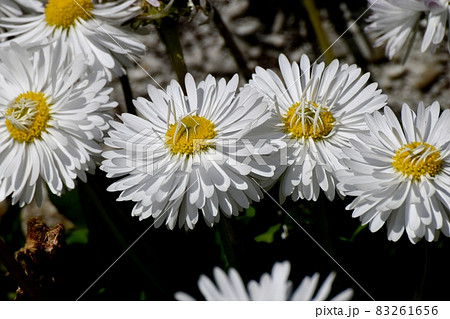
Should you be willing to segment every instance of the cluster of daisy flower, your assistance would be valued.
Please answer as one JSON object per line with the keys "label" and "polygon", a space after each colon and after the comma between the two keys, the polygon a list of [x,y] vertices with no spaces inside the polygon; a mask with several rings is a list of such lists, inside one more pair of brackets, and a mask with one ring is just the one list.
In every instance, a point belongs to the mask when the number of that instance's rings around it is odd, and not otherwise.
{"label": "cluster of daisy flower", "polygon": [[[347,208],[374,232],[386,223],[389,240],[397,241],[405,231],[413,244],[424,237],[429,241],[436,240],[440,232],[450,237],[450,111],[441,112],[438,102],[426,107],[421,103],[415,112],[406,105],[402,108],[401,124],[386,103],[387,98],[357,65],[313,63],[304,54],[298,62],[290,62],[285,55],[278,56],[281,75],[272,70],[257,67],[250,81],[240,88],[237,74],[228,81],[209,76],[197,83],[189,73],[182,84],[174,80],[164,89],[148,85],[149,99],[140,97],[133,101],[139,115],[121,114],[115,122],[109,112],[118,104],[109,99],[110,90],[104,86],[115,77],[125,74],[126,68],[145,52],[145,46],[120,24],[138,15],[141,7],[134,0],[94,3],[90,0],[49,0],[45,7],[38,1],[7,0],[0,3],[0,48],[0,201],[11,195],[13,204],[26,205],[34,199],[40,203],[44,186],[57,195],[76,186],[76,178],[86,181],[86,172],[93,173],[103,157],[100,169],[116,180],[107,190],[120,192],[118,199],[135,202],[132,214],[140,219],[154,218],[154,226],[194,228],[201,218],[209,227],[220,221],[221,213],[229,218],[263,198],[263,191],[279,183],[279,198],[282,203],[290,196],[294,202],[300,199],[316,201],[321,194],[332,201],[336,195],[356,197]],[[369,27],[379,34],[378,44],[386,42],[390,57],[411,37],[413,27],[425,11],[429,21],[422,50],[442,41],[448,1],[400,1],[378,0],[372,7],[374,14]],[[252,281],[246,290],[236,271],[231,269],[228,276],[219,269],[214,270],[218,289],[205,276],[200,279],[199,286],[206,299],[275,299],[309,300],[317,285],[318,275],[305,279],[297,290],[291,295],[292,285],[287,279],[290,267],[288,262],[274,265],[271,275],[263,275],[260,285]],[[334,275],[330,275],[314,299],[322,300],[328,296]],[[398,29],[389,27],[390,17],[383,15],[387,11],[397,13],[394,21],[405,21]],[[267,295],[274,281],[281,282],[284,288]],[[334,298],[349,298],[351,293],[347,291]],[[178,299],[189,299],[188,295],[180,293]],[[102,151],[103,142],[109,149]]]}
{"label": "cluster of daisy flower", "polygon": [[124,177],[111,185],[109,191],[122,191],[118,200],[131,200],[137,202],[132,213],[142,219],[152,216],[157,227],[165,223],[171,229],[178,223],[179,227],[193,228],[201,215],[209,226],[219,221],[220,211],[227,216],[236,215],[240,210],[261,199],[261,187],[269,187],[280,179],[279,191],[281,202],[289,195],[295,201],[299,199],[317,200],[321,192],[332,201],[335,194],[356,196],[355,200],[347,207],[375,232],[387,221],[388,239],[396,241],[405,231],[413,243],[424,237],[429,241],[435,240],[440,231],[449,236],[448,152],[449,144],[449,111],[444,111],[441,116],[438,102],[426,108],[420,103],[417,115],[405,104],[402,111],[402,128],[390,108],[385,107],[386,99],[374,83],[367,85],[369,74],[361,75],[361,70],[354,65],[339,65],[337,59],[326,67],[323,63],[311,65],[305,54],[297,65],[281,55],[279,61],[282,78],[270,70],[257,68],[252,80],[237,93],[237,75],[228,84],[223,80],[218,82],[210,76],[196,86],[192,76],[186,75],[187,97],[175,80],[164,91],[149,85],[150,101],[140,98],[134,102],[140,116],[124,114],[120,117],[123,123],[112,123],[113,128],[104,142],[114,149],[104,153],[105,160],[101,167],[111,177]]}
{"label": "cluster of daisy flower", "polygon": [[[367,0],[371,9],[371,14],[368,19],[369,24],[365,30],[376,37],[375,45],[380,46],[385,45],[386,53],[390,60],[397,54],[402,54],[402,59],[405,60],[409,54],[416,36],[418,29],[421,24],[425,24],[426,28],[421,45],[421,51],[434,50],[443,40],[446,33],[447,21],[450,9],[448,0]],[[447,36],[447,46],[450,51],[450,37]]]}
{"label": "cluster of daisy flower", "polygon": [[237,93],[238,80],[236,75],[227,84],[224,80],[216,81],[211,75],[197,85],[189,73],[185,80],[187,97],[177,82],[173,81],[165,91],[149,86],[148,91],[151,101],[139,98],[134,102],[140,116],[125,114],[120,116],[123,123],[115,123],[104,143],[115,149],[104,153],[105,160],[100,167],[111,177],[126,176],[111,185],[109,191],[122,191],[118,200],[131,200],[137,202],[132,213],[142,219],[152,216],[157,227],[165,222],[171,230],[176,224],[193,229],[201,213],[209,226],[219,221],[220,211],[227,216],[234,215],[262,197],[261,186],[269,187],[281,178],[280,197],[283,202],[289,194],[294,199],[317,200],[321,190],[332,201],[336,192],[336,171],[346,169],[339,159],[342,148],[351,146],[349,139],[365,126],[364,116],[385,106],[386,97],[376,88],[376,84],[366,85],[369,75],[360,76],[361,70],[355,66],[341,65],[336,60],[327,67],[323,63],[311,65],[306,55],[297,63],[290,64],[285,56],[281,55],[279,60],[283,81],[273,71],[257,68],[252,80]]}

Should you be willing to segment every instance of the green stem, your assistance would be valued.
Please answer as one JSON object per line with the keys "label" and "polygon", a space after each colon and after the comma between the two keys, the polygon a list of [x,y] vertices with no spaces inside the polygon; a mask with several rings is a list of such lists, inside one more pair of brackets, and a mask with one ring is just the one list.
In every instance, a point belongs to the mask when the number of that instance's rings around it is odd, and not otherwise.
{"label": "green stem", "polygon": [[170,17],[166,17],[161,20],[159,27],[157,28],[161,39],[166,46],[170,61],[175,72],[177,76],[178,81],[185,92],[184,78],[187,72],[187,68],[184,60],[183,51],[180,39],[179,32],[179,21]]}
{"label": "green stem", "polygon": [[44,300],[44,297],[40,287],[35,284],[24,272],[22,268],[18,262],[14,259],[12,254],[2,239],[0,237],[0,261],[6,268],[10,274],[14,277],[18,284],[25,294],[33,300]]}
{"label": "green stem", "polygon": [[334,59],[334,56],[331,50],[331,46],[329,42],[325,31],[322,24],[321,18],[313,0],[301,0],[307,12],[315,33],[319,45],[324,56],[325,60],[327,64],[331,63]]}
{"label": "green stem", "polygon": [[136,115],[136,111],[134,105],[132,101],[133,97],[132,96],[132,92],[129,80],[128,75],[125,74],[120,77],[120,81],[122,86],[123,91],[128,113]]}
{"label": "green stem", "polygon": [[248,67],[244,57],[233,38],[233,36],[223,21],[219,13],[211,1],[207,1],[211,9],[211,13],[213,21],[217,29],[224,40],[226,45],[234,59],[238,67],[240,74],[248,81],[252,76],[252,72]]}
{"label": "green stem", "polygon": [[238,270],[239,266],[237,260],[233,247],[237,243],[235,238],[233,229],[232,229],[230,221],[226,218],[221,218],[221,220],[218,224],[218,236],[220,247],[221,245],[222,254],[225,258],[224,259],[225,265],[225,269],[232,267]]}
{"label": "green stem", "polygon": [[359,38],[355,37],[351,32],[347,32],[348,27],[346,19],[344,18],[345,12],[341,9],[339,1],[330,1],[328,5],[328,11],[330,20],[333,24],[335,29],[338,34],[342,34],[342,38],[346,43],[354,58],[357,65],[366,73],[367,71],[367,61],[364,57],[357,42],[357,41],[362,39],[364,43],[367,47],[371,46],[364,32],[361,32]]}

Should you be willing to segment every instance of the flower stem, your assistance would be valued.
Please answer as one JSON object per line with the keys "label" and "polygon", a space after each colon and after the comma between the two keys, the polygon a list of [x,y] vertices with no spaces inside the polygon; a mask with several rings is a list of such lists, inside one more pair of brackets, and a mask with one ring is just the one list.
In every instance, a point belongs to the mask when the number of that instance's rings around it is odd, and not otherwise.
{"label": "flower stem", "polygon": [[212,15],[212,19],[216,27],[220,34],[223,38],[227,47],[232,55],[238,67],[240,73],[247,81],[251,78],[252,74],[251,70],[248,67],[244,57],[233,38],[233,36],[223,21],[219,13],[211,1],[207,1],[211,9],[210,14]]}
{"label": "flower stem", "polygon": [[184,82],[184,78],[187,72],[187,68],[184,60],[183,51],[180,39],[179,32],[179,21],[176,19],[170,17],[166,17],[162,19],[161,18],[159,27],[157,28],[161,39],[166,46],[170,61],[175,72],[177,76],[178,81],[185,92],[186,93]]}
{"label": "flower stem", "polygon": [[136,115],[136,111],[134,105],[132,101],[132,92],[129,80],[128,75],[125,74],[120,77],[120,81],[122,86],[123,91],[128,113]]}
{"label": "flower stem", "polygon": [[218,242],[221,247],[221,252],[224,259],[225,265],[225,269],[232,267],[238,270],[239,268],[236,256],[233,249],[233,245],[235,245],[235,238],[233,229],[232,229],[230,221],[226,218],[221,218],[221,220],[218,224]]}
{"label": "flower stem", "polygon": [[[363,43],[361,44],[369,49],[371,45],[366,36],[365,32],[360,32],[358,24],[357,23],[352,27],[358,30],[357,36],[353,35],[351,32],[347,32],[348,27],[347,22],[345,17],[346,13],[341,7],[341,3],[337,1],[330,1],[328,7],[329,19],[333,24],[335,29],[338,34],[342,34],[342,39],[346,42],[347,46],[355,59],[356,64],[364,71],[364,73],[368,72],[367,65],[367,61],[363,54],[363,53],[358,42],[359,41]],[[347,10],[352,12],[352,14],[356,14],[357,10],[353,11],[352,8],[347,8]],[[347,6],[351,6],[351,3],[348,3]]]}
{"label": "flower stem", "polygon": [[320,48],[323,53],[325,60],[327,64],[331,63],[334,59],[334,56],[331,50],[331,46],[329,42],[321,21],[321,18],[315,4],[314,0],[302,0],[303,5],[307,12],[315,33]]}
{"label": "flower stem", "polygon": [[41,290],[24,272],[22,268],[18,262],[14,259],[12,254],[2,239],[0,237],[0,262],[5,266],[8,271],[15,279],[22,290],[33,300],[44,300],[44,298]]}

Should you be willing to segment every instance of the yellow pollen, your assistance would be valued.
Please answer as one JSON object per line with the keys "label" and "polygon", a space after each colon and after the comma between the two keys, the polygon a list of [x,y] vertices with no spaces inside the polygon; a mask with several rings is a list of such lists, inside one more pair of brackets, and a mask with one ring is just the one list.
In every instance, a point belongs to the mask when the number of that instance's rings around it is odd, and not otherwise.
{"label": "yellow pollen", "polygon": [[211,147],[213,147],[209,140],[213,138],[217,135],[214,124],[205,118],[197,115],[188,115],[176,123],[170,125],[166,133],[166,146],[169,147],[172,154],[185,154],[190,155],[195,152],[204,151]]}
{"label": "yellow pollen", "polygon": [[327,136],[332,130],[335,120],[331,112],[325,107],[320,107],[314,102],[302,101],[294,104],[289,108],[282,120],[285,127],[285,132],[292,134],[296,139],[311,138],[315,140],[321,139]]}
{"label": "yellow pollen", "polygon": [[40,138],[42,132],[46,131],[48,120],[50,119],[49,106],[45,97],[42,92],[37,93],[33,92],[27,92],[19,95],[10,105],[5,113],[5,124],[12,138],[21,143],[24,142],[28,143],[33,141],[36,138]]}
{"label": "yellow pollen", "polygon": [[392,158],[392,165],[394,169],[406,176],[418,181],[420,181],[422,176],[434,176],[440,172],[442,164],[442,160],[440,158],[440,152],[431,145],[423,142],[411,142],[400,147]]}
{"label": "yellow pollen", "polygon": [[91,0],[49,0],[45,8],[45,20],[48,25],[53,26],[57,28],[62,27],[60,28],[68,29],[73,26],[78,19],[88,20],[90,17],[89,13],[93,9],[93,5]]}

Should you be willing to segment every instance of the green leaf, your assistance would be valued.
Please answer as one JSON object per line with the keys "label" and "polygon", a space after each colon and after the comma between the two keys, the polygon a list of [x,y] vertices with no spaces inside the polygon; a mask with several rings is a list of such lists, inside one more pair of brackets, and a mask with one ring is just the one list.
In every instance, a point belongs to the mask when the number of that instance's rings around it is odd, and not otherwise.
{"label": "green leaf", "polygon": [[99,289],[97,293],[100,294],[101,294],[105,293],[106,289],[106,288],[103,287]]}
{"label": "green leaf", "polygon": [[339,237],[340,240],[350,242],[354,242],[354,241],[356,237],[361,231],[367,227],[367,225],[359,225],[350,238],[343,237]]}
{"label": "green leaf", "polygon": [[7,292],[7,300],[12,301],[14,300],[16,296],[16,292]]}
{"label": "green leaf", "polygon": [[255,237],[254,238],[255,241],[258,242],[272,243],[274,240],[274,236],[277,231],[279,231],[282,225],[283,224],[279,223],[278,224],[271,226],[266,232]]}
{"label": "green leaf", "polygon": [[219,252],[220,260],[223,262],[225,270],[226,268],[227,270],[230,266],[228,259],[225,252],[224,245],[220,236],[218,228],[216,228],[215,237],[215,243],[219,248]]}
{"label": "green leaf", "polygon": [[68,245],[75,244],[86,244],[88,243],[89,235],[89,231],[87,227],[79,227],[81,228],[76,228],[72,230],[67,234],[66,238],[66,242]]}
{"label": "green leaf", "polygon": [[239,216],[235,219],[237,220],[243,224],[246,225],[252,220],[255,215],[256,212],[254,207],[250,206],[250,207],[246,209],[244,214],[240,216]]}

